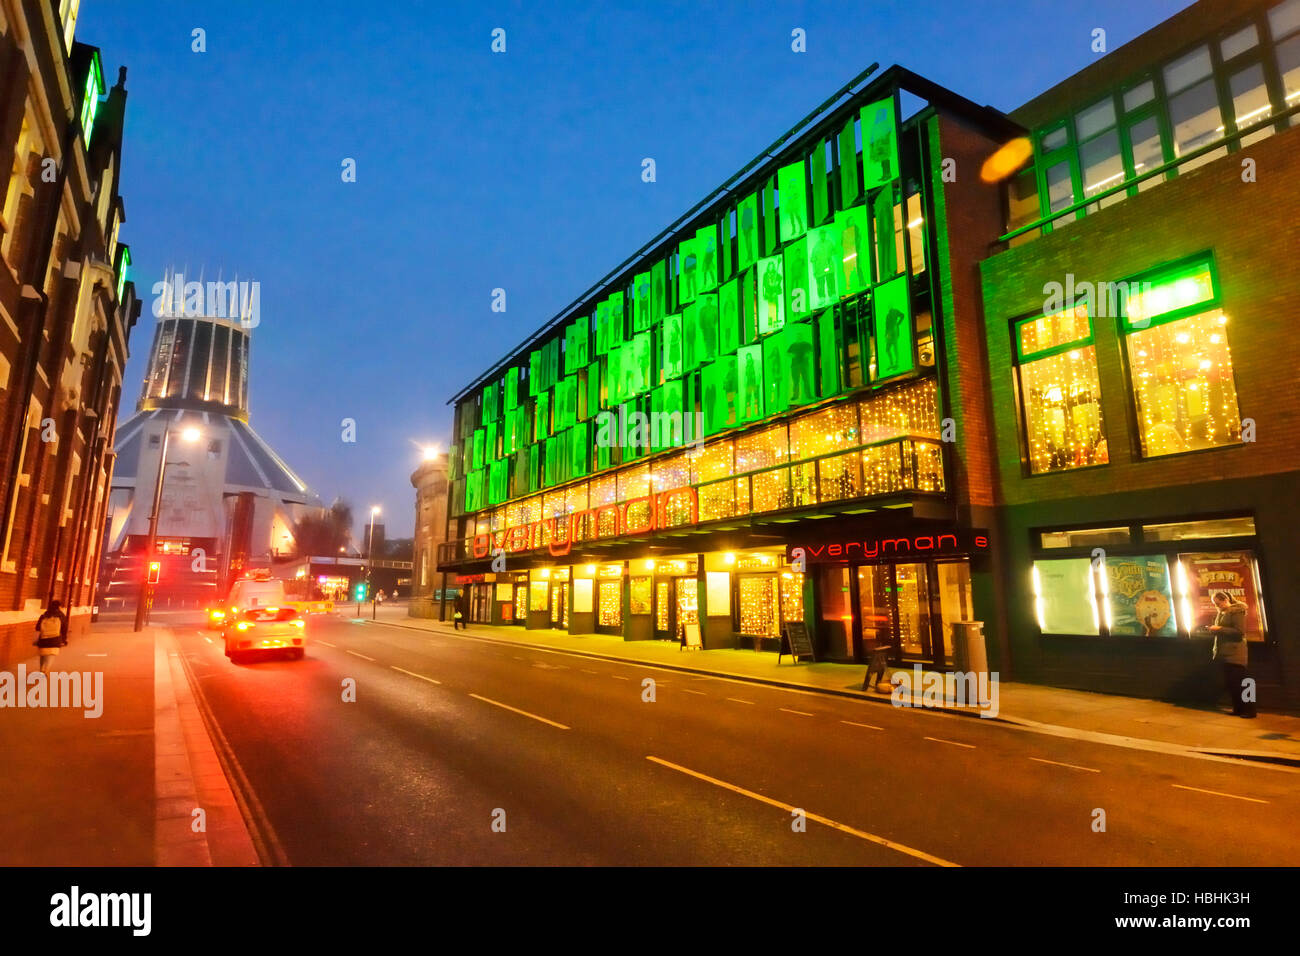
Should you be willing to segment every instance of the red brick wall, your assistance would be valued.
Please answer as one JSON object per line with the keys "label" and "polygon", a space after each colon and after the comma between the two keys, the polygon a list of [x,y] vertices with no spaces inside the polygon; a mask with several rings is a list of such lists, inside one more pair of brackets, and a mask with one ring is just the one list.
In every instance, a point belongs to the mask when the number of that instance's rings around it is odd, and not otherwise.
{"label": "red brick wall", "polygon": [[[993,406],[995,410],[1001,501],[1009,504],[1288,472],[1300,469],[1300,376],[1296,359],[1300,314],[1300,129],[1290,129],[1033,241],[995,255],[982,264]],[[1132,398],[1121,359],[1122,342],[1116,318],[1097,318],[1094,329],[1110,466],[1025,478],[1022,473],[1012,372],[1012,339],[1007,320],[1043,309],[1045,282],[1064,282],[1068,272],[1078,281],[1114,281],[1204,249],[1214,251],[1241,416],[1256,421],[1258,441],[1191,454],[1142,461],[1129,421]],[[1257,183],[1242,183],[1242,161],[1246,156],[1257,161]]]}

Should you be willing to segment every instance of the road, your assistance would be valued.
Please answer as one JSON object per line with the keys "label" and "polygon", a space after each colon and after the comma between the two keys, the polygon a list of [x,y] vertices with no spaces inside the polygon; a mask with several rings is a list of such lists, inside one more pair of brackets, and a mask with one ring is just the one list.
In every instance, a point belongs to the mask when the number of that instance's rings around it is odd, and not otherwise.
{"label": "road", "polygon": [[[675,672],[475,638],[341,618],[311,618],[307,658],[231,665],[215,632],[171,619],[188,667],[237,762],[284,861],[296,865],[1046,865],[1291,866],[1297,857],[1300,794],[1295,774],[1267,766],[1189,758],[1042,735],[995,722]],[[355,701],[344,700],[348,680],[355,682]],[[644,680],[655,681],[650,702]]]}

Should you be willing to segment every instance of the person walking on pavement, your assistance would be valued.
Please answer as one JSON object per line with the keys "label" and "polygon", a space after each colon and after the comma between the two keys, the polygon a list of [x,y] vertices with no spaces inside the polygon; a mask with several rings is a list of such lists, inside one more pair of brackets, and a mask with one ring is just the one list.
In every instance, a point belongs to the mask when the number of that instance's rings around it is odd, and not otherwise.
{"label": "person walking on pavement", "polygon": [[467,620],[468,608],[467,591],[463,588],[454,601],[453,630],[463,628],[467,629]]}
{"label": "person walking on pavement", "polygon": [[36,621],[37,640],[33,643],[39,648],[41,673],[47,673],[54,656],[59,653],[59,649],[67,643],[67,619],[61,608],[60,601],[52,600],[47,609]]}
{"label": "person walking on pavement", "polygon": [[1213,594],[1213,601],[1218,609],[1213,624],[1209,629],[1214,638],[1213,658],[1221,662],[1225,686],[1232,700],[1232,713],[1243,718],[1253,718],[1257,715],[1253,692],[1249,695],[1252,699],[1246,700],[1245,686],[1247,679],[1248,650],[1245,635],[1247,608],[1245,604],[1235,600],[1223,590]]}

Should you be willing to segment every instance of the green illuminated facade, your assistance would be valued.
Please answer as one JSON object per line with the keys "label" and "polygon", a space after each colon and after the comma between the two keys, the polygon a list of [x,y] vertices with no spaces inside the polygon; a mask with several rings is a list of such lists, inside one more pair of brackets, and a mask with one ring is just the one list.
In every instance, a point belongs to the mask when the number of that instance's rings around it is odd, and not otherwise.
{"label": "green illuminated facade", "polygon": [[[954,668],[960,622],[982,621],[991,666],[1007,678],[1184,700],[1213,694],[1206,602],[1221,587],[1248,605],[1251,658],[1264,694],[1300,707],[1300,582],[1282,555],[1300,536],[1291,491],[1300,475],[1300,395],[1275,360],[1292,349],[1277,312],[1300,284],[1300,268],[1267,251],[1268,237],[1300,217],[1291,183],[1300,172],[1300,0],[1201,2],[1008,115],[972,103],[900,67],[863,75],[627,261],[599,291],[575,303],[455,396],[448,539],[439,564],[471,592],[471,621],[775,651],[791,622],[806,626],[820,659],[863,663],[882,645],[893,663]],[[1023,143],[1029,158],[1001,168],[999,157]],[[1270,173],[1245,181],[1246,158]]]}

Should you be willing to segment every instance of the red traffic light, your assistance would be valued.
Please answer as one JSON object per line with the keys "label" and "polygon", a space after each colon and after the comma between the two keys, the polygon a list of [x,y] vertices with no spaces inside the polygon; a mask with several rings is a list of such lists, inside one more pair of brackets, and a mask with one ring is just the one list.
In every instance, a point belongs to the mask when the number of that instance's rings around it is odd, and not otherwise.
{"label": "red traffic light", "polygon": [[148,568],[147,584],[155,584],[159,582],[161,565],[161,561],[150,561]]}

